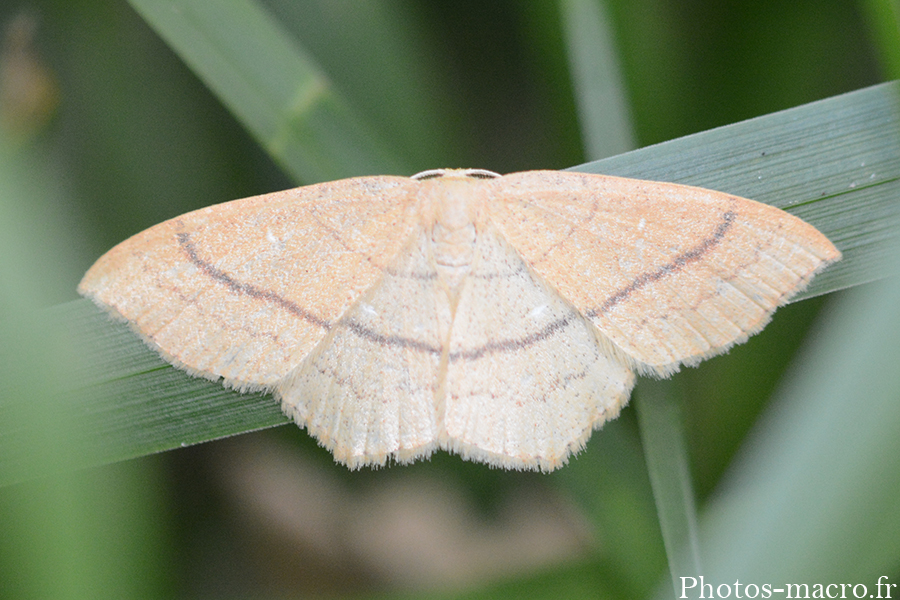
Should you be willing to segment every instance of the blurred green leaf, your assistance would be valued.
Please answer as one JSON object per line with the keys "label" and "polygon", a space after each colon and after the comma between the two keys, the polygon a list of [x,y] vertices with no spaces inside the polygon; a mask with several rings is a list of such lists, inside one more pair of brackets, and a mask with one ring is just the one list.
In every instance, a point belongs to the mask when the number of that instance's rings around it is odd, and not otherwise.
{"label": "blurred green leaf", "polygon": [[653,591],[658,578],[665,570],[666,558],[659,520],[641,442],[629,413],[624,413],[619,419],[605,425],[602,431],[592,436],[584,452],[578,455],[565,467],[549,475],[556,485],[571,497],[588,518],[597,541],[596,560],[615,573],[619,597],[646,598]]}
{"label": "blurred green leaf", "polygon": [[702,573],[700,561],[695,500],[678,401],[674,397],[667,382],[648,380],[641,382],[634,393],[642,443],[652,487],[673,585],[677,590],[680,575],[686,573]]}
{"label": "blurred green leaf", "polygon": [[[900,174],[900,143],[895,131],[900,121],[895,105],[898,88],[893,85],[883,85],[726,127],[687,137],[581,167],[579,169],[704,185],[748,196],[782,206],[816,225],[844,251],[846,259],[819,277],[804,295],[822,294],[882,277],[887,273],[891,257],[879,243],[893,233],[889,219],[898,212],[898,178]],[[192,378],[164,364],[123,325],[110,321],[86,300],[59,306],[47,315],[52,326],[76,334],[88,367],[73,383],[69,402],[78,407],[81,465],[101,464],[192,444],[286,422],[275,402],[267,395],[241,395],[210,382]],[[0,464],[22,454],[15,437],[8,435],[18,424],[5,420],[0,425]],[[5,464],[0,473],[8,474],[0,483],[9,483],[23,476],[14,464]]]}
{"label": "blurred green leaf", "polygon": [[274,159],[297,180],[308,183],[369,174],[409,172],[388,145],[352,109],[310,57],[257,2],[250,0],[131,0],[131,4],[230,109]]}
{"label": "blurred green leaf", "polygon": [[426,6],[401,0],[303,0],[263,0],[275,19],[299,41],[344,96],[381,137],[418,172],[439,166],[465,165],[471,158],[469,150],[461,141],[462,123],[466,116],[458,105],[458,87],[453,84],[445,60],[445,50],[425,34],[423,16]]}
{"label": "blurred green leaf", "polygon": [[[78,348],[57,321],[49,327],[46,312],[38,309],[58,294],[52,288],[64,280],[65,255],[72,243],[71,231],[53,208],[63,206],[67,199],[62,185],[51,174],[46,155],[25,144],[12,149],[0,129],[0,279],[4,282],[0,294],[0,420],[3,424],[0,482],[34,480],[0,490],[0,597],[72,599],[96,597],[151,597],[158,592],[165,567],[160,539],[162,530],[151,527],[158,518],[154,465],[133,463],[77,475],[72,472],[86,463],[97,462],[84,453],[73,417],[83,408],[64,394],[80,366]],[[47,474],[65,472],[65,476],[47,478]]]}
{"label": "blurred green leaf", "polygon": [[604,0],[559,0],[566,32],[567,50],[578,109],[583,142],[588,158],[598,159],[622,153],[634,148],[635,144],[625,83],[618,61],[618,52],[615,45],[611,26],[605,13]]}
{"label": "blurred green leaf", "polygon": [[895,0],[861,0],[859,4],[865,17],[866,17],[874,44],[878,51],[882,70],[888,80],[900,78],[900,4]]}

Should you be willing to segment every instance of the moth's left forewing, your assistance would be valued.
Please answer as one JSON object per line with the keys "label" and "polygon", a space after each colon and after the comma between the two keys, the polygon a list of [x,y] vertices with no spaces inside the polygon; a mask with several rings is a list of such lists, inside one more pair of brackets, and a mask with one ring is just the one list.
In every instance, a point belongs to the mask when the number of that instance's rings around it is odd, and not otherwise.
{"label": "moth's left forewing", "polygon": [[490,182],[496,188],[487,210],[489,219],[529,266],[592,321],[611,344],[633,366],[646,373],[667,375],[683,364],[694,364],[741,342],[764,326],[774,310],[807,285],[814,274],[841,257],[836,248],[817,229],[776,208],[727,194],[688,186],[568,172],[536,171],[510,175]]}
{"label": "moth's left forewing", "polygon": [[364,177],[320,184],[225,203],[185,214],[150,228],[117,245],[94,264],[81,281],[79,292],[128,322],[162,357],[192,374],[217,379],[239,389],[269,389],[296,367],[362,294],[376,284],[419,222],[412,182],[404,177]]}

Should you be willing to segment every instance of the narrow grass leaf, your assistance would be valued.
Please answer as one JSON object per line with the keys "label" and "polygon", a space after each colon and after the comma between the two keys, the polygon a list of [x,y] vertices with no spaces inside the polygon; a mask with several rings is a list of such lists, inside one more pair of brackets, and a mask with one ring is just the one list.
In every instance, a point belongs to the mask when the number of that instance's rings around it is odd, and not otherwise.
{"label": "narrow grass leaf", "polygon": [[130,0],[133,6],[248,129],[271,156],[296,179],[305,183],[371,174],[408,172],[394,153],[352,109],[310,57],[303,50],[258,3],[252,0]]}
{"label": "narrow grass leaf", "polygon": [[569,63],[586,155],[595,160],[626,152],[634,148],[635,142],[628,101],[628,94],[620,67],[611,24],[605,13],[604,0],[560,0]]}
{"label": "narrow grass leaf", "polygon": [[666,551],[674,591],[679,590],[680,576],[685,574],[702,575],[696,509],[688,456],[678,402],[672,392],[673,387],[668,381],[642,380],[635,391],[636,409],[640,426],[641,438]]}

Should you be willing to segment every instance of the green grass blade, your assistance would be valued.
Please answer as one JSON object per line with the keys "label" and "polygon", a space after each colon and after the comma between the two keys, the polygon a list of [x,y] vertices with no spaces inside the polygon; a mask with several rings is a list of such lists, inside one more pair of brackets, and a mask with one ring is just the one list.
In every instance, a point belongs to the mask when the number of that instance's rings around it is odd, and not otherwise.
{"label": "green grass blade", "polygon": [[619,63],[611,26],[605,14],[603,0],[561,0],[560,4],[566,36],[567,50],[586,155],[594,159],[604,158],[625,152],[635,147],[635,142],[625,86]]}
{"label": "green grass blade", "polygon": [[349,106],[314,62],[303,50],[258,3],[251,0],[131,0],[131,4],[236,116],[274,159],[297,180],[309,183],[355,175],[408,172],[403,163],[360,117]]}
{"label": "green grass blade", "polygon": [[640,426],[641,439],[651,482],[674,590],[679,590],[680,576],[685,574],[702,575],[695,502],[688,457],[678,403],[671,392],[673,387],[667,381],[641,380],[635,391],[636,410]]}
{"label": "green grass blade", "polygon": [[[608,173],[701,184],[771,202],[802,216],[821,229],[845,252],[845,259],[817,279],[806,295],[826,293],[885,276],[889,272],[890,256],[879,243],[893,232],[887,218],[898,213],[898,179],[900,175],[900,143],[895,132],[900,123],[895,107],[897,88],[893,85],[882,85],[726,127],[687,137],[580,167]],[[72,461],[84,465],[117,461],[285,422],[272,398],[262,395],[239,395],[213,383],[189,377],[161,363],[124,325],[109,321],[85,299],[59,307],[47,316],[50,326],[85,337],[79,343],[94,366],[82,376],[68,401],[78,408],[84,453]],[[21,455],[14,433],[18,423],[3,419],[0,424],[0,460],[8,462]],[[0,474],[20,472],[12,464],[0,470]],[[1,484],[18,479],[9,475]]]}
{"label": "green grass blade", "polygon": [[336,2],[332,0],[266,0],[266,5],[273,16],[315,59],[332,83],[398,152],[418,171],[444,166],[465,165],[471,158],[471,140],[465,138],[465,127],[460,124],[468,114],[459,106],[458,85],[452,78],[452,71],[446,63],[447,48],[436,42],[423,28],[424,5],[395,0],[369,0],[365,2]]}

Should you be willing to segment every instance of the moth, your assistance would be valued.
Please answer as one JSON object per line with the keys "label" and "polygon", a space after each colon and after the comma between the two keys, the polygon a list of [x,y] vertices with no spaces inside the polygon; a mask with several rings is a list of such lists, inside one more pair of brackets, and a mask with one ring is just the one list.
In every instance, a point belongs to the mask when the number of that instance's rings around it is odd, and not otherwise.
{"label": "moth", "polygon": [[478,169],[439,169],[409,177],[381,176],[352,178],[228,202],[179,216],[131,237],[102,256],[84,276],[78,291],[132,326],[148,344],[176,367],[240,390],[267,390],[280,401],[284,411],[350,468],[410,462],[442,449],[501,468],[551,471],[559,467],[626,404],[637,374],[664,377],[729,349],[762,329],[775,309],[805,287],[816,273],[841,258],[838,249],[815,228],[780,209],[724,193],[680,185],[570,172],[534,171],[504,175]]}

